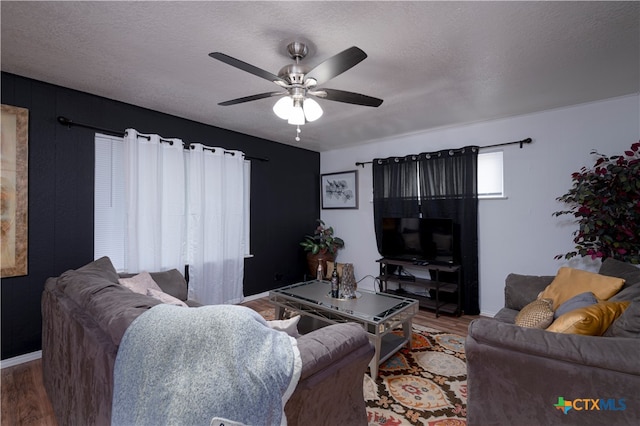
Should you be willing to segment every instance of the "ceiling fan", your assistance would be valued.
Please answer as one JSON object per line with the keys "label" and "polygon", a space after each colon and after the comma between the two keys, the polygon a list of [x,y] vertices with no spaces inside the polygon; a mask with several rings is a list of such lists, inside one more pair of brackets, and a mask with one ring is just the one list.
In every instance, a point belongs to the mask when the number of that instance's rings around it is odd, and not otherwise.
{"label": "ceiling fan", "polygon": [[308,96],[312,96],[322,99],[372,107],[378,107],[384,100],[362,94],[329,88],[317,88],[322,84],[348,70],[366,58],[366,53],[357,47],[351,47],[326,60],[313,68],[300,63],[307,55],[309,51],[308,46],[302,42],[293,42],[287,45],[287,53],[296,62],[285,66],[276,75],[220,52],[212,52],[209,56],[239,69],[275,83],[284,91],[268,92],[239,98],[218,103],[222,106],[228,106],[276,96],[283,96],[273,107],[274,111],[279,117],[287,120],[291,124],[299,126],[318,119],[323,113],[319,104]]}

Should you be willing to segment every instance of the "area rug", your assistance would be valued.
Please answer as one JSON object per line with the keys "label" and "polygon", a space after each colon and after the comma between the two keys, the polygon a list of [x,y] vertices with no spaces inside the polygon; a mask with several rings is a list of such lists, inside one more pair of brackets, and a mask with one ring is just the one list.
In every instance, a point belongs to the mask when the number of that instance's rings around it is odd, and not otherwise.
{"label": "area rug", "polygon": [[402,425],[466,425],[466,400],[467,396],[466,361],[464,350],[464,338],[458,335],[439,331],[434,329],[413,325],[412,349],[404,348],[381,365],[378,377],[374,382],[367,374],[364,379],[364,392],[367,408],[368,424],[389,426]]}
{"label": "area rug", "polygon": [[[466,361],[464,349],[464,337],[413,324],[411,351],[406,347],[400,350],[380,366],[378,378],[374,381],[367,373],[364,377],[363,386],[369,426],[400,426],[410,425],[451,426],[466,425],[466,410],[467,390]],[[267,320],[274,319],[273,310],[260,312]],[[401,330],[394,333],[402,334]]]}

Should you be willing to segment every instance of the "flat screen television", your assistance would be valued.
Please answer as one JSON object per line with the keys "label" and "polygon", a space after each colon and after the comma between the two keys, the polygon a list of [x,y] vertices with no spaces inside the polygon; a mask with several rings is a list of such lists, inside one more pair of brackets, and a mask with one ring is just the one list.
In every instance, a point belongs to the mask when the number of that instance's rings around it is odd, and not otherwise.
{"label": "flat screen television", "polygon": [[454,224],[452,219],[442,218],[383,218],[382,227],[381,256],[392,259],[414,261],[425,261],[431,263],[450,264],[457,260],[456,251],[458,247],[454,233]]}

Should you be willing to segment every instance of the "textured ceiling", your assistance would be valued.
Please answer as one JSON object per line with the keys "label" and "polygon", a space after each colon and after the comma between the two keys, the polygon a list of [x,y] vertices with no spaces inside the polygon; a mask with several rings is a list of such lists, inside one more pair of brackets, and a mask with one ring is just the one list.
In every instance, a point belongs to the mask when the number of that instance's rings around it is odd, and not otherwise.
{"label": "textured ceiling", "polygon": [[[640,92],[640,2],[180,2],[1,2],[1,70],[252,135],[321,152],[423,130],[521,114]],[[302,126],[302,141],[295,142],[295,127],[277,118],[271,110],[276,98],[223,107],[216,103],[244,96],[279,90],[276,85],[208,57],[209,52],[220,51],[275,74],[290,61],[284,49],[287,43],[294,40],[308,41],[312,50],[304,62],[311,67],[353,45],[367,52],[369,58],[322,86],[350,91],[385,99],[379,109],[320,100],[325,113],[318,121]]]}

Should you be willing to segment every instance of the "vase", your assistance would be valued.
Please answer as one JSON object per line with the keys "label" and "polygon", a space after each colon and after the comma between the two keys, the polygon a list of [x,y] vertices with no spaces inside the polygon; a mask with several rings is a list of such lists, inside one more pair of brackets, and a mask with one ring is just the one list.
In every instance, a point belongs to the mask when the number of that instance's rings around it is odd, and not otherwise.
{"label": "vase", "polygon": [[310,253],[312,252],[307,253],[307,260],[309,272],[311,277],[315,279],[319,262],[322,264],[323,272],[323,276],[327,276],[327,261],[334,262],[335,260],[335,254],[332,254],[327,251],[321,251],[316,254]]}
{"label": "vase", "polygon": [[354,269],[353,264],[349,263],[345,263],[343,266],[343,270],[342,277],[340,285],[341,289],[341,298],[347,299],[351,299],[356,298],[356,286],[357,286],[354,273]]}

